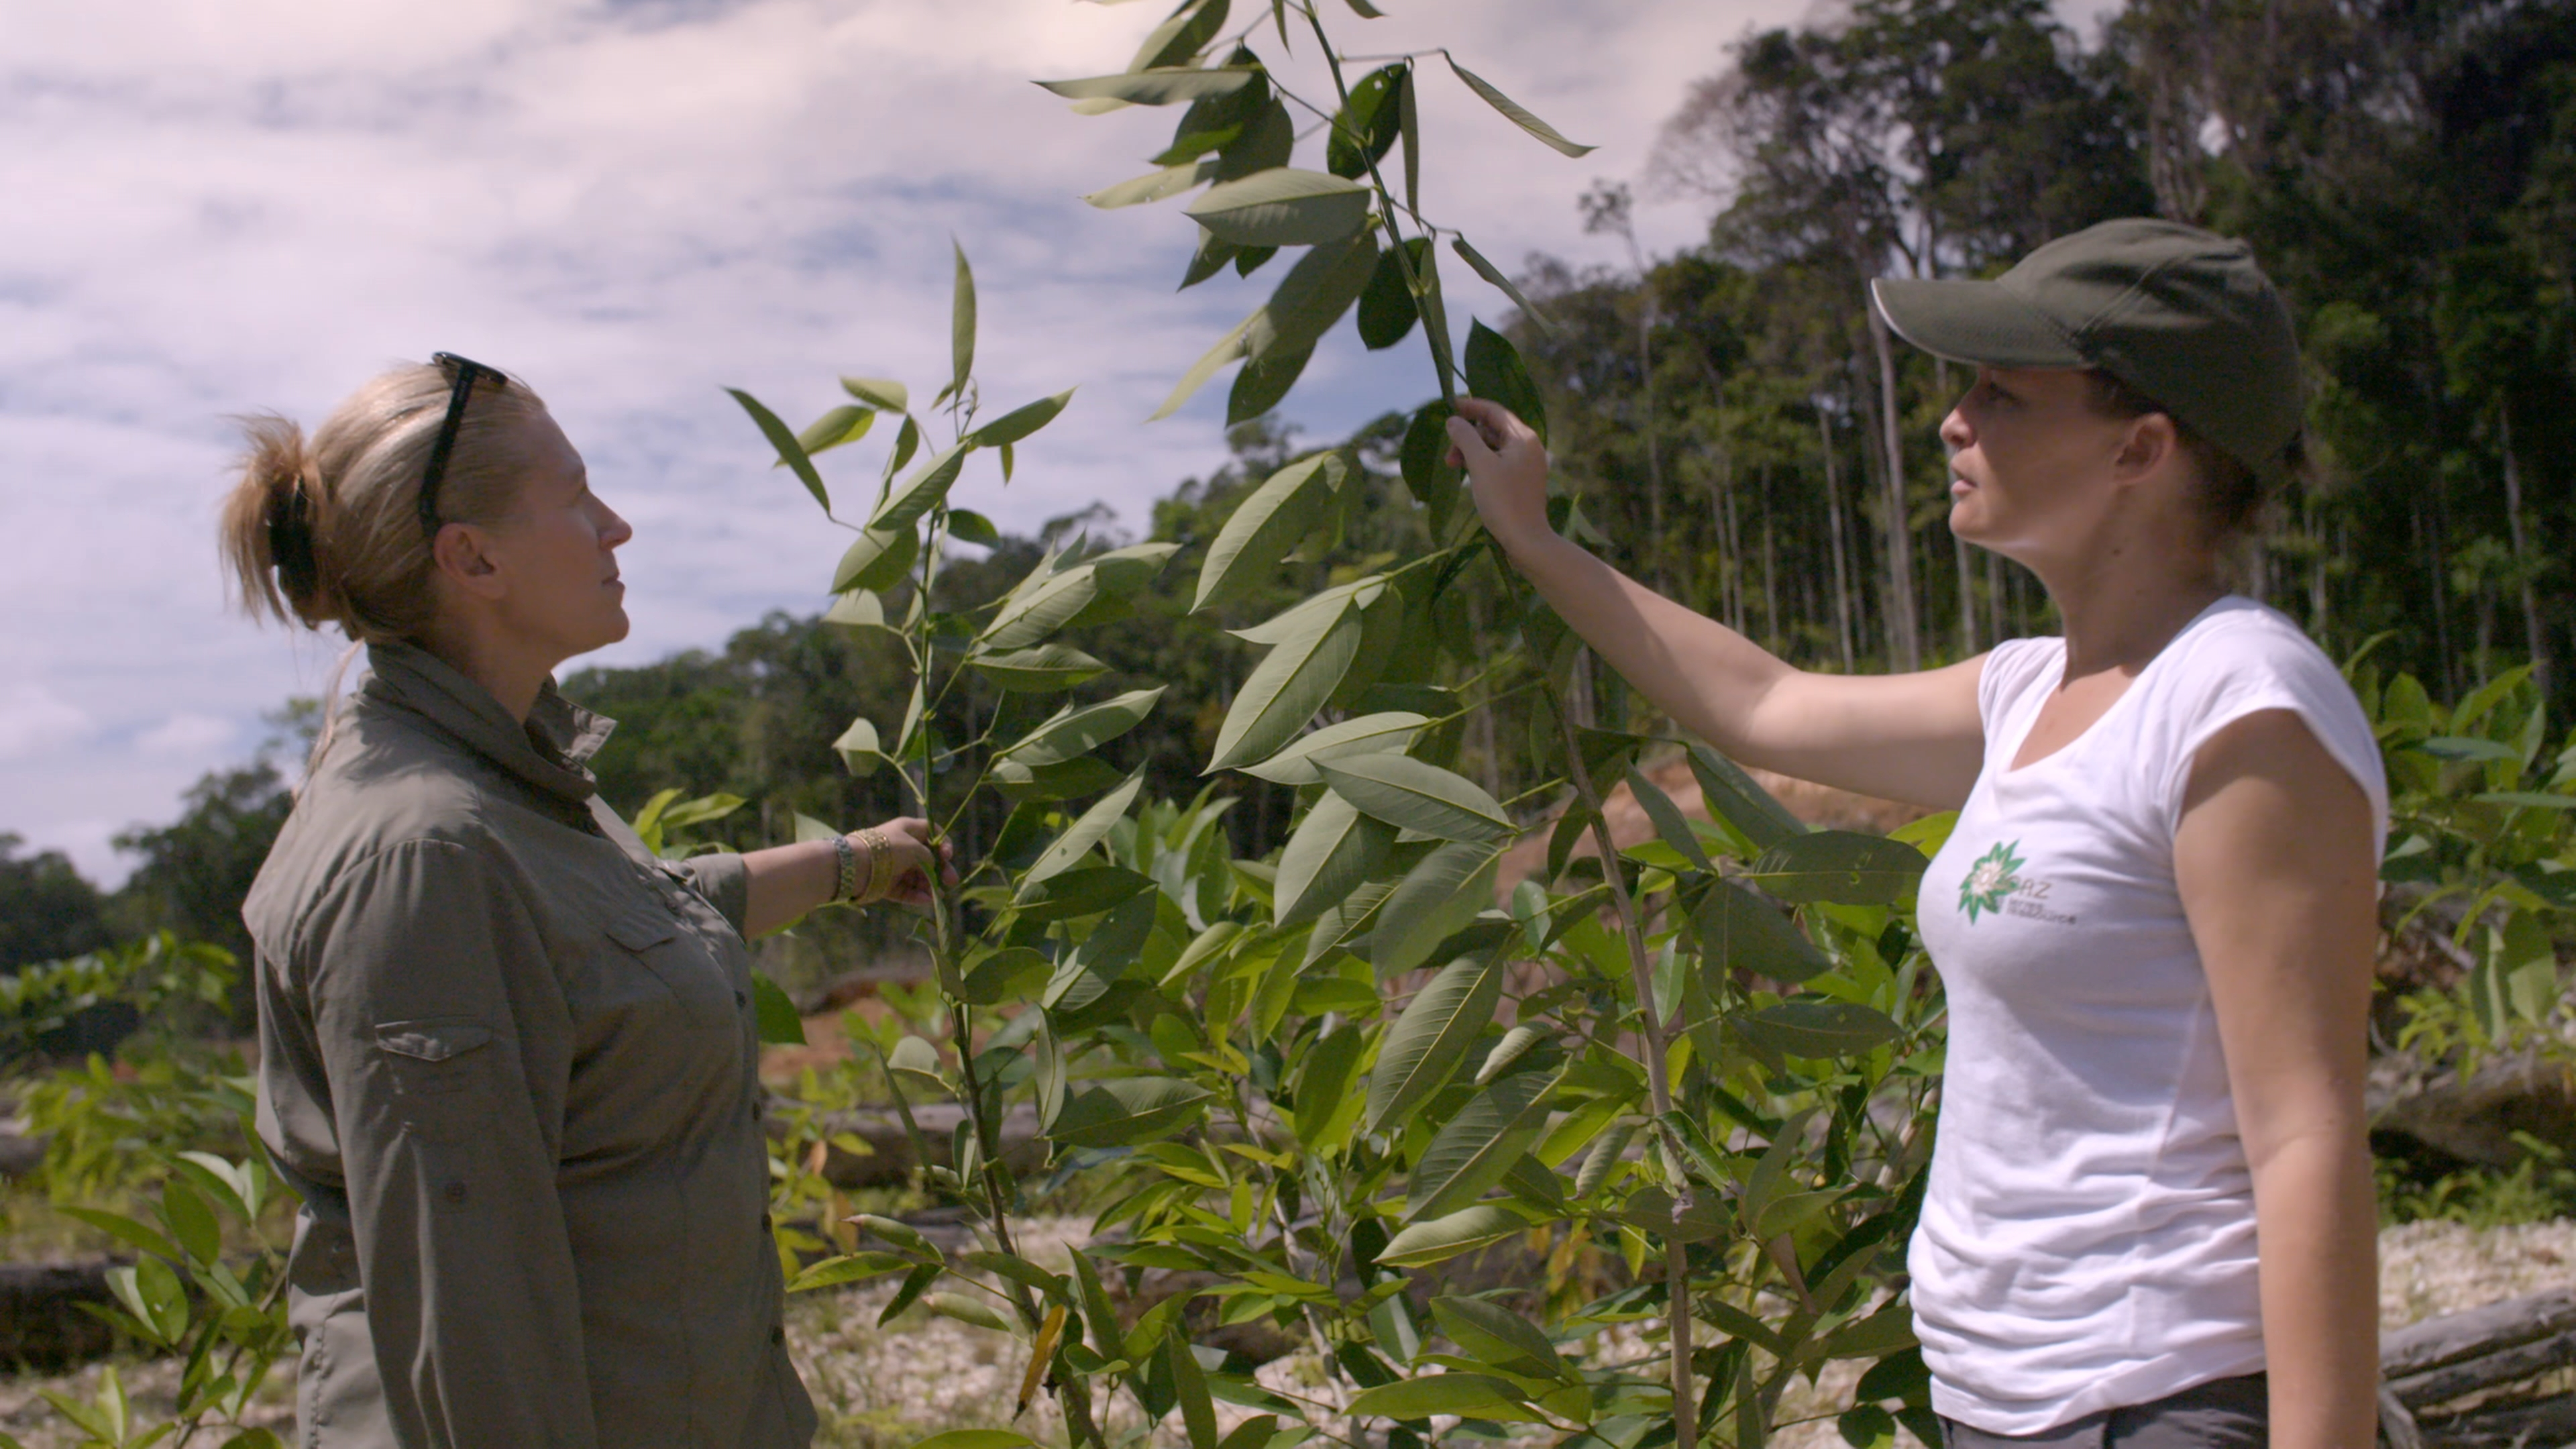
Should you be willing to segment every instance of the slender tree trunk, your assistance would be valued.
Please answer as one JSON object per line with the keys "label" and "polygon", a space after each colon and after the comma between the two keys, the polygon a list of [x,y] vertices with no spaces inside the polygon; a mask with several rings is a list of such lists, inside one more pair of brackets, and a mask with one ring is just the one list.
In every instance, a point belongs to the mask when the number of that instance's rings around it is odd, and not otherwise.
{"label": "slender tree trunk", "polygon": [[1992,551],[1985,551],[1983,561],[1985,578],[1989,641],[2000,644],[2006,637],[2005,614],[2005,588],[2000,556]]}
{"label": "slender tree trunk", "polygon": [[2500,413],[2500,435],[2510,543],[2519,584],[2520,602],[2524,617],[2526,646],[2533,665],[2534,676],[2545,696],[2550,684],[2550,667],[2546,638],[2532,578],[2532,565],[2527,545],[2518,462],[2513,443],[2510,404],[2505,403]]}
{"label": "slender tree trunk", "polygon": [[1656,319],[1650,278],[1640,271],[1640,314],[1637,338],[1643,406],[1643,433],[1646,450],[1648,504],[1654,579],[1659,588],[1670,591],[1670,576],[1663,518],[1663,477],[1660,463],[1659,424],[1651,350],[1651,329]]}
{"label": "slender tree trunk", "polygon": [[2323,640],[2330,625],[2325,612],[2330,601],[2326,596],[2326,518],[2312,494],[2308,501],[2308,580],[2308,632]]}
{"label": "slender tree trunk", "polygon": [[1834,593],[1834,610],[1843,671],[1848,674],[1856,671],[1852,587],[1847,557],[1845,525],[1828,411],[1819,405],[1817,415],[1824,466]]}
{"label": "slender tree trunk", "polygon": [[1909,512],[1906,501],[1899,397],[1891,337],[1885,320],[1873,302],[1864,297],[1879,376],[1886,490],[1886,530],[1888,597],[1884,602],[1891,643],[1891,669],[1901,673],[1920,669],[1922,658]]}

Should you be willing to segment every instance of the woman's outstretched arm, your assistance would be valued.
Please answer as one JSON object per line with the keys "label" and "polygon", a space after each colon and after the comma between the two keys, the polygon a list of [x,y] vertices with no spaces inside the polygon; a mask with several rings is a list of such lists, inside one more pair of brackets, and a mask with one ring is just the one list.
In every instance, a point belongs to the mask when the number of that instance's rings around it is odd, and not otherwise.
{"label": "woman's outstretched arm", "polygon": [[[742,858],[748,878],[744,936],[754,939],[785,927],[838,896],[838,853],[830,840],[809,841],[748,852]],[[862,904],[883,900],[914,907],[927,906],[932,898],[929,873],[934,861],[928,820],[904,816],[876,827],[876,838],[896,857],[895,873],[884,895],[863,897]],[[944,864],[952,852],[942,843],[936,858],[951,885],[956,874]],[[865,858],[870,847],[850,836],[861,853],[863,880],[869,864]]]}
{"label": "woman's outstretched arm", "polygon": [[1984,657],[1921,673],[1865,677],[1810,673],[1790,666],[1737,632],[1651,591],[1553,530],[1546,519],[1547,460],[1543,446],[1525,424],[1493,402],[1463,397],[1449,426],[1455,458],[1465,464],[1482,521],[1511,561],[1566,623],[1630,683],[1679,724],[1744,763],[1840,788],[1944,809],[1964,804],[1981,768],[1984,742],[1977,695]]}
{"label": "woman's outstretched arm", "polygon": [[2371,808],[2362,790],[2293,712],[2266,709],[2226,727],[2197,753],[2175,842],[2176,882],[2209,982],[2241,1138],[2252,1172],[2258,1237],[2260,1297],[2271,1405],[2270,1442],[2282,1449],[2317,1449],[2371,1444],[2376,1421],[2377,1221],[2363,1102],[2378,881]]}

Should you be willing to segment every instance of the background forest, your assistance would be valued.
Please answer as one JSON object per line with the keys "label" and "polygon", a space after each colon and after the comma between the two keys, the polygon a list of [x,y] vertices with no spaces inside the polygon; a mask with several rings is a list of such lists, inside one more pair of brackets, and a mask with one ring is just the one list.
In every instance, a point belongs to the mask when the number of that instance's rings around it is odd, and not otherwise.
{"label": "background forest", "polygon": [[[1638,184],[1706,197],[1711,228],[1703,246],[1609,271],[1531,255],[1518,278],[1539,311],[1511,329],[1544,397],[1560,472],[1584,489],[1600,550],[1667,591],[1813,668],[1916,668],[2051,627],[2036,586],[2016,568],[1950,538],[1936,423],[1967,379],[1886,335],[1862,300],[1870,276],[1989,276],[2038,243],[2109,215],[2160,213],[2249,238],[2291,299],[2312,369],[2311,478],[2280,502],[2244,581],[2341,656],[2384,633],[2375,658],[2450,699],[2509,663],[2530,660],[2552,704],[2567,704],[2576,639],[2564,565],[2576,527],[2576,153],[2576,6],[2542,3],[2137,0],[2088,39],[2037,0],[1866,0],[1833,25],[1747,34],[1682,101]],[[851,718],[901,715],[890,643],[813,618],[771,615],[712,652],[688,651],[646,668],[577,671],[567,690],[623,722],[600,764],[607,797],[629,812],[665,786],[753,801],[710,835],[739,846],[785,837],[790,812],[853,821],[894,813],[892,781],[849,777],[829,747]],[[1259,651],[1222,631],[1291,602],[1286,588],[1207,615],[1187,610],[1199,554],[1243,491],[1306,444],[1291,421],[1238,419],[1235,467],[1180,483],[1148,519],[1058,518],[948,576],[965,606],[1071,537],[1171,540],[1183,551],[1096,648],[1114,675],[1170,682],[1166,706],[1108,754],[1118,766],[1148,765],[1151,792],[1187,799],[1225,707]],[[237,902],[282,815],[298,723],[282,715],[279,750],[199,783],[180,821],[123,838],[142,866],[113,901],[84,885],[63,861],[0,838],[0,963],[47,959],[157,927],[238,946]],[[1395,476],[1401,417],[1392,412],[1360,435],[1376,476],[1316,573],[1418,545],[1421,527]],[[1289,791],[1242,777],[1235,849],[1258,858],[1284,837]],[[1631,183],[1600,181],[1581,201],[1590,227],[1624,236]],[[1470,738],[1463,757],[1506,797],[1518,749]]]}

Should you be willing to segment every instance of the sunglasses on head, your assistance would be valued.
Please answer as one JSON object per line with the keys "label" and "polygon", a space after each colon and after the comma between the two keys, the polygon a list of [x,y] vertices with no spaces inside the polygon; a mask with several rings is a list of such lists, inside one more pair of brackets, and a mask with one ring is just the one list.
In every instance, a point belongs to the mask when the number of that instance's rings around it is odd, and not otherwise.
{"label": "sunglasses on head", "polygon": [[507,377],[498,370],[449,352],[433,353],[432,364],[454,373],[448,407],[430,454],[416,504],[424,537],[434,540],[441,526],[436,500],[447,464],[478,374],[489,377],[495,386],[507,386]]}

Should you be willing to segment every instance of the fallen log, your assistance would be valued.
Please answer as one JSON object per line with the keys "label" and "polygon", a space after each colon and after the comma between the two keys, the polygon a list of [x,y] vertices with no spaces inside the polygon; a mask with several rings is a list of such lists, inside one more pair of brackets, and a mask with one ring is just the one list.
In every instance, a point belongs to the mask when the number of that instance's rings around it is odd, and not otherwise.
{"label": "fallen log", "polygon": [[105,1278],[114,1261],[100,1258],[56,1263],[0,1264],[0,1363],[45,1372],[58,1372],[109,1353],[114,1344],[114,1332],[105,1321],[80,1309],[79,1304],[110,1305],[113,1301]]}
{"label": "fallen log", "polygon": [[[2559,1390],[2537,1398],[2537,1380],[2576,1368],[2576,1288],[2527,1296],[2417,1323],[2382,1335],[2383,1437],[2397,1449],[2558,1449],[2576,1441],[2576,1395]],[[2455,1409],[2442,1408],[2464,1398],[2502,1390],[2503,1395]]]}

